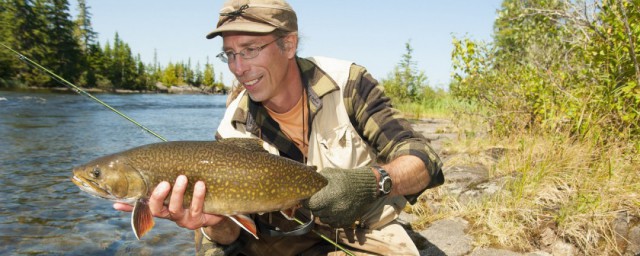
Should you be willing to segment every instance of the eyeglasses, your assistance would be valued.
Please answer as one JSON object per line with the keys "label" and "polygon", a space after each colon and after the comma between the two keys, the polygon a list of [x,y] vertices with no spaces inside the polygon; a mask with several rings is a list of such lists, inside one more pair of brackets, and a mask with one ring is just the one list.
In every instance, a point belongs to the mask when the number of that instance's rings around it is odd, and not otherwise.
{"label": "eyeglasses", "polygon": [[264,48],[282,38],[283,37],[279,37],[274,40],[263,45],[258,47],[248,47],[244,49],[237,53],[236,53],[232,51],[224,51],[215,56],[218,58],[223,62],[225,63],[234,62],[236,58],[236,55],[238,55],[243,59],[251,59],[256,57],[259,55],[260,51],[264,49]]}

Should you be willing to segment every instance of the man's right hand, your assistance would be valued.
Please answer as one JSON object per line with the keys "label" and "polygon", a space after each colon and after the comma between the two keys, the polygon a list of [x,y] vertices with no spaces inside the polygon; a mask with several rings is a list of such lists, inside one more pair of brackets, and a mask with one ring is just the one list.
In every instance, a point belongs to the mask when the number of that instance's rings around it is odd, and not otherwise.
{"label": "man's right hand", "polygon": [[[176,180],[173,191],[171,189],[171,185],[167,182],[161,182],[154,190],[149,199],[149,205],[151,212],[155,217],[167,219],[173,221],[179,226],[193,230],[203,227],[210,227],[205,229],[207,235],[220,244],[227,244],[233,242],[239,236],[240,228],[232,221],[223,215],[209,214],[203,212],[206,189],[204,182],[198,181],[194,186],[194,190],[191,204],[189,208],[183,208],[183,200],[187,185],[187,177],[181,174]],[[115,203],[113,207],[117,210],[122,211],[129,212],[133,210],[133,206],[122,203]],[[171,191],[171,195],[169,205],[164,205],[164,202]],[[223,230],[223,234],[216,234]]]}

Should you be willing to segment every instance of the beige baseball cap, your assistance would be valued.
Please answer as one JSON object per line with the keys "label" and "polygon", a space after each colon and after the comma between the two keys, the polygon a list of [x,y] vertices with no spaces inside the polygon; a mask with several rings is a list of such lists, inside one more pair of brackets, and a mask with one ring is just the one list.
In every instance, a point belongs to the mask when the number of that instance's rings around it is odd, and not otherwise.
{"label": "beige baseball cap", "polygon": [[211,39],[222,34],[222,32],[232,31],[237,32],[268,33],[272,32],[276,29],[292,32],[298,31],[297,21],[297,17],[295,12],[287,2],[282,0],[230,0],[225,3],[220,11],[220,16],[215,30],[207,34],[206,38]]}

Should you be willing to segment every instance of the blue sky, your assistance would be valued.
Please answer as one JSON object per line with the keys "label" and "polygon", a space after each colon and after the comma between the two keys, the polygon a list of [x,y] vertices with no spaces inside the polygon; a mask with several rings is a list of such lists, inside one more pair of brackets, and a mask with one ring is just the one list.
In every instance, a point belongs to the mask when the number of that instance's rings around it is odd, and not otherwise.
{"label": "blue sky", "polygon": [[[496,12],[502,1],[494,0],[456,0],[444,1],[422,0],[400,0],[388,1],[376,0],[362,1],[328,0],[319,1],[301,0],[288,1],[297,12],[301,40],[298,53],[300,57],[313,56],[325,56],[353,61],[364,66],[378,79],[386,78],[400,60],[405,51],[405,44],[409,39],[414,50],[413,55],[419,69],[427,75],[429,84],[435,87],[447,88],[452,70],[451,65],[452,36],[460,37],[465,36],[479,40],[490,41]],[[214,28],[223,1],[199,0],[176,1],[160,0],[87,0],[92,16],[93,28],[99,35],[99,40],[103,45],[108,39],[111,43],[117,30],[121,39],[129,44],[134,53],[139,53],[146,64],[153,61],[154,50],[158,50],[158,61],[165,66],[169,62],[186,61],[190,58],[193,66],[199,61],[203,66],[208,56],[218,76],[221,71],[226,85],[234,78],[225,65],[215,58],[222,45],[220,37],[208,41],[204,36]],[[75,17],[77,1],[70,0],[71,12]]]}

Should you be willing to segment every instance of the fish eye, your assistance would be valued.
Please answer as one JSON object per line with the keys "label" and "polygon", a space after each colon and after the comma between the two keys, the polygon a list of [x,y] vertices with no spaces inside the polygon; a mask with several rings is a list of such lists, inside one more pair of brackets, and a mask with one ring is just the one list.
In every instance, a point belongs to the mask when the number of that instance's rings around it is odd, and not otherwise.
{"label": "fish eye", "polygon": [[100,178],[101,172],[100,168],[98,167],[94,167],[92,171],[90,173],[92,177],[98,179],[96,178]]}

